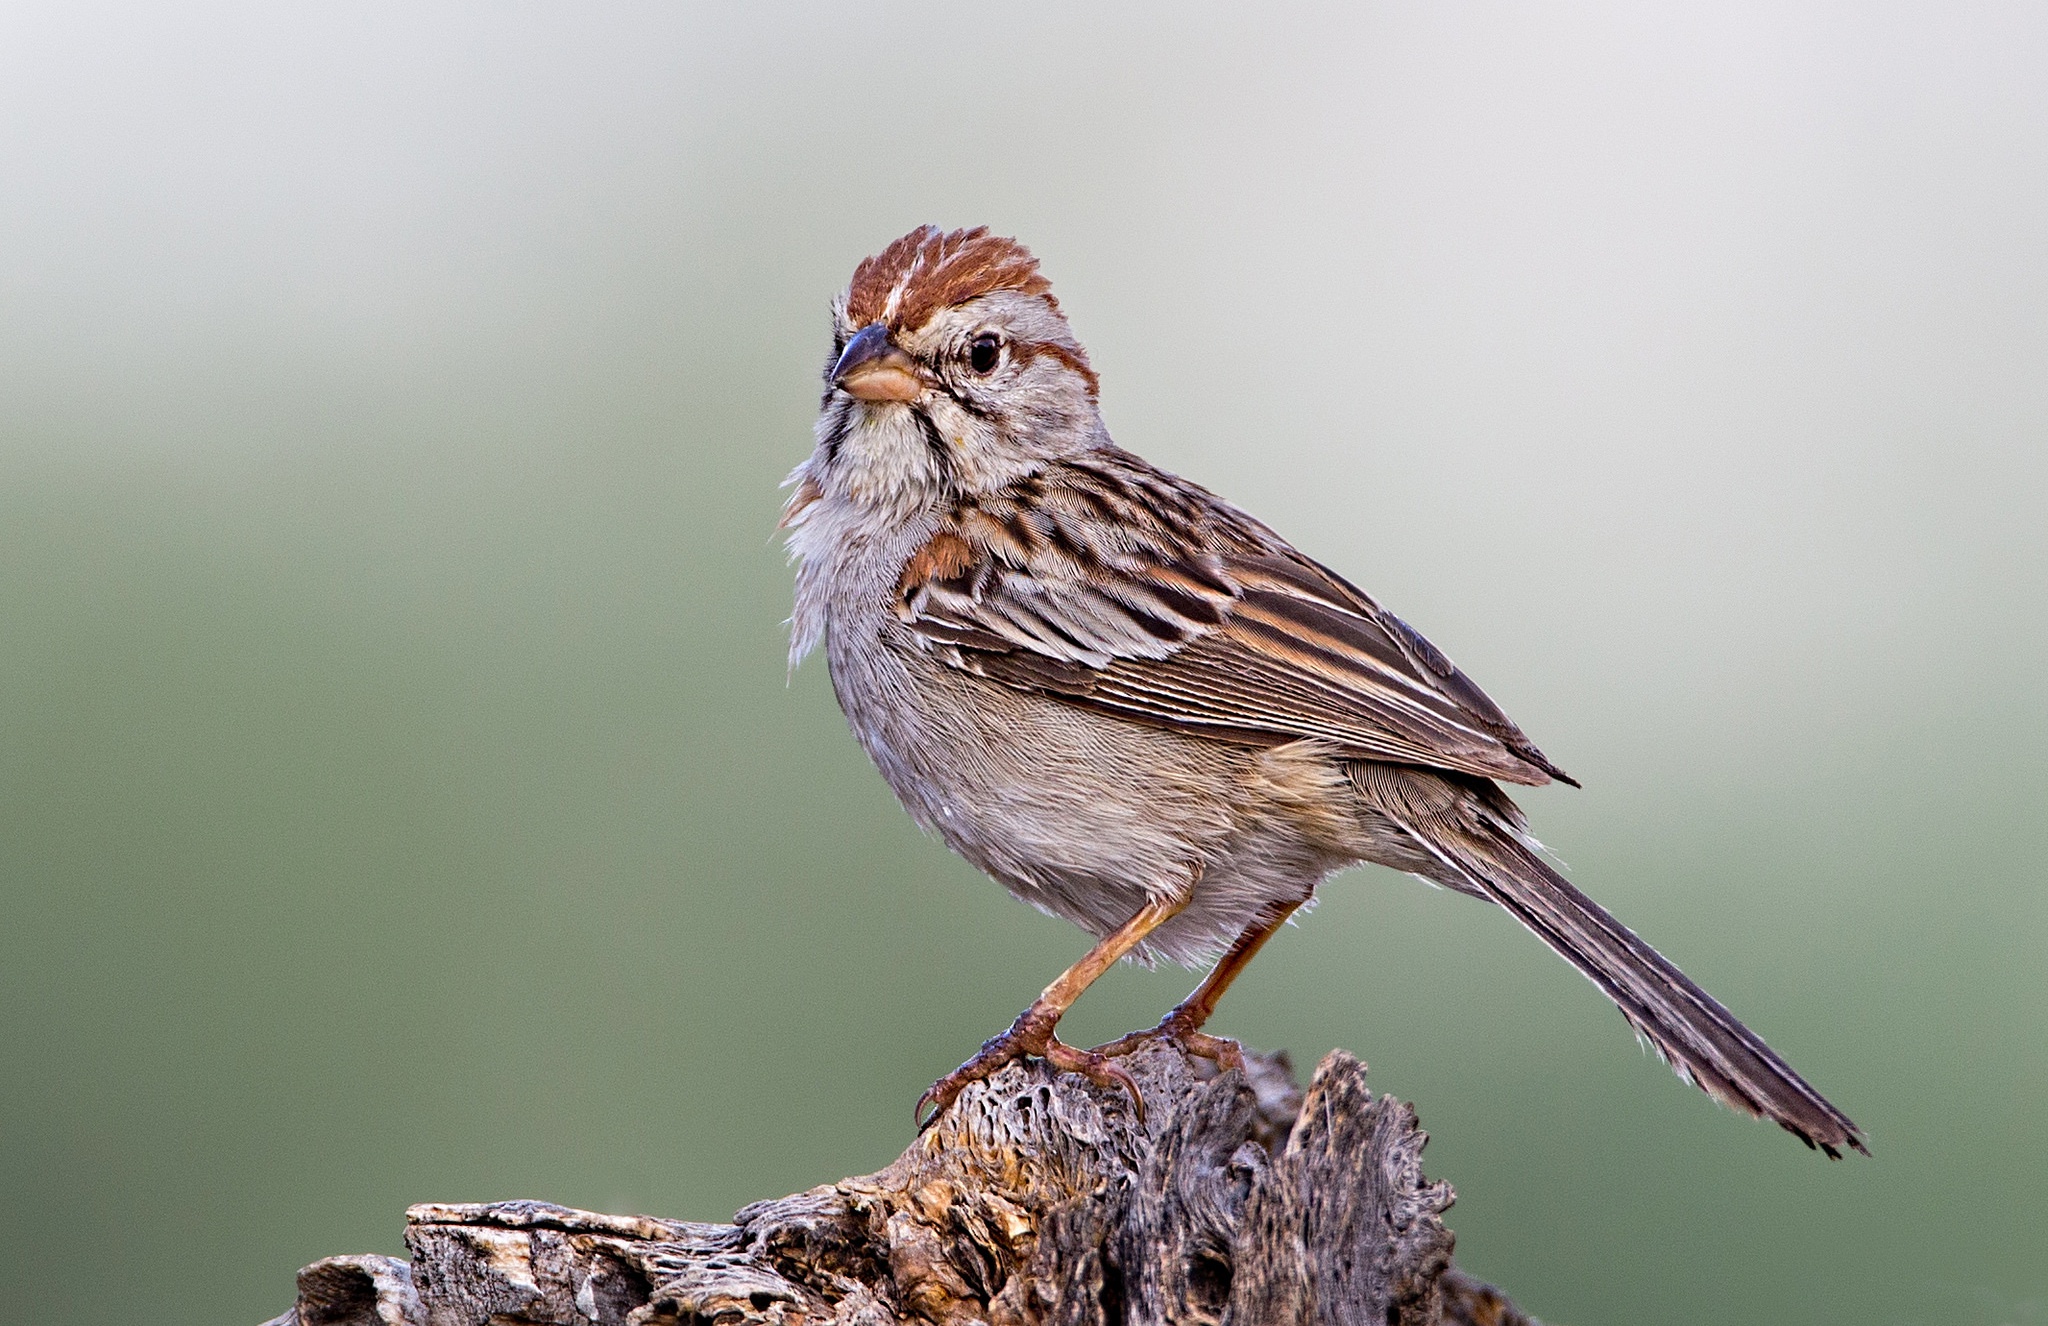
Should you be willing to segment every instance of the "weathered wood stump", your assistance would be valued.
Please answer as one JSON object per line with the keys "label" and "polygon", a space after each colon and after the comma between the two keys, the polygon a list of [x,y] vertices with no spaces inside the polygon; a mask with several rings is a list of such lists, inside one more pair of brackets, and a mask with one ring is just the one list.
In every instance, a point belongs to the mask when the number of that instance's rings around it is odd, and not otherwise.
{"label": "weathered wood stump", "polygon": [[373,1255],[330,1258],[300,1271],[298,1305],[266,1326],[743,1326],[747,1324],[1128,1326],[1173,1323],[1516,1326],[1530,1321],[1502,1296],[1451,1267],[1453,1236],[1439,1221],[1454,1192],[1422,1177],[1419,1158],[1426,1140],[1409,1105],[1367,1091],[1364,1065],[1340,1050],[1324,1060],[1304,1094],[1283,1057],[1252,1058],[1243,1076],[1157,1048],[1127,1060],[1149,1106],[1142,1122],[1123,1096],[1036,1064],[1012,1066],[967,1093],[887,1169],[741,1209],[729,1225],[595,1214],[534,1202],[414,1206],[407,1214],[411,1263]]}

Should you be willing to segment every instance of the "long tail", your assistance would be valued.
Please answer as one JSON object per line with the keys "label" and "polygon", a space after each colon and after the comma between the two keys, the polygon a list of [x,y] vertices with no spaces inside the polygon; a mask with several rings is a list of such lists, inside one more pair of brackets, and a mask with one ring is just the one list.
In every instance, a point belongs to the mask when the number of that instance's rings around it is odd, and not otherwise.
{"label": "long tail", "polygon": [[[1635,1029],[1679,1074],[1725,1105],[1774,1122],[1835,1159],[1846,1146],[1868,1155],[1857,1126],[1803,1079],[1758,1037],[1682,972],[1546,864],[1519,836],[1520,816],[1503,794],[1488,786],[1483,808],[1462,797],[1464,815],[1395,816],[1417,845],[1451,875],[1441,882],[1495,900],[1605,992]],[[1409,784],[1402,809],[1417,810]]]}

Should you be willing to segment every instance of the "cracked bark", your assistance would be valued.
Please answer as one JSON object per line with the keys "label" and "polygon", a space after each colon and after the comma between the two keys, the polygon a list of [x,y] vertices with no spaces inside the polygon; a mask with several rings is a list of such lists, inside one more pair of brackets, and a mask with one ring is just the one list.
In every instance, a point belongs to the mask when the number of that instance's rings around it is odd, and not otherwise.
{"label": "cracked bark", "polygon": [[1227,1323],[1243,1326],[1519,1326],[1531,1322],[1500,1294],[1451,1266],[1453,1235],[1440,1223],[1454,1193],[1420,1172],[1424,1135],[1409,1104],[1367,1091],[1364,1065],[1341,1050],[1326,1058],[1303,1093],[1283,1056],[1250,1057],[1247,1074],[1217,1073],[1168,1049],[1150,1049],[1128,1060],[1149,1105],[1141,1123],[1122,1096],[1035,1063],[1013,1066],[971,1089],[887,1169],[741,1209],[727,1225],[596,1214],[535,1202],[413,1206],[406,1215],[410,1262],[379,1256],[330,1257],[299,1272],[297,1306],[263,1326],[924,1326],[1138,1326]]}

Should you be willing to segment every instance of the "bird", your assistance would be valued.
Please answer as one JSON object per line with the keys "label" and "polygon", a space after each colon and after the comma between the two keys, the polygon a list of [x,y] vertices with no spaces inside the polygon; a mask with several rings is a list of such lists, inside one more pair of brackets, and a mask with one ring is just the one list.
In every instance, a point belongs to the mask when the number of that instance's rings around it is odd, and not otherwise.
{"label": "bird", "polygon": [[[1676,1073],[1728,1107],[1775,1123],[1831,1157],[1866,1148],[1859,1129],[1730,1012],[1555,870],[1502,785],[1577,784],[1441,651],[1369,595],[1224,499],[1117,446],[1102,420],[1099,377],[1029,249],[988,229],[923,225],[862,260],[836,299],[814,448],[790,475],[781,526],[795,571],[790,668],[822,644],[833,691],[856,738],[913,819],[1021,900],[1074,923],[1098,941],[1003,1030],[921,1096],[913,1113],[928,1127],[970,1085],[1030,1056],[1144,1100],[1121,1058],[1156,1043],[1242,1070],[1242,1048],[1203,1029],[1230,983],[1333,872],[1369,861],[1500,906],[1588,978]],[[1125,959],[1212,965],[1197,987],[1154,1026],[1087,1050],[1059,1040],[1057,1022],[1098,976]]]}

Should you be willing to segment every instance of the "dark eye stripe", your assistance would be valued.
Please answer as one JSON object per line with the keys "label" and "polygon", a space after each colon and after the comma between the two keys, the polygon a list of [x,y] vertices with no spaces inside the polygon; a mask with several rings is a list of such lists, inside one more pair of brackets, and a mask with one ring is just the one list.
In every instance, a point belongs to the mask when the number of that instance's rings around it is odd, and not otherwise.
{"label": "dark eye stripe", "polygon": [[995,417],[994,411],[971,399],[958,390],[945,385],[946,396],[964,412],[981,421],[987,421]]}

